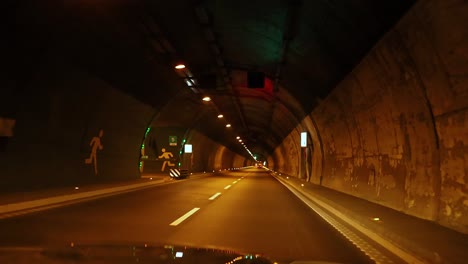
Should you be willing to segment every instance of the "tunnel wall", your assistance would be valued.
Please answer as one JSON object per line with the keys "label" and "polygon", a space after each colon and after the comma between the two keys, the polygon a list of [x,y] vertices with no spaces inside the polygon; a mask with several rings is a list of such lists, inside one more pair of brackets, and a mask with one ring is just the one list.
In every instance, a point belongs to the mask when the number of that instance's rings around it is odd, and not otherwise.
{"label": "tunnel wall", "polygon": [[145,134],[144,144],[141,149],[141,155],[140,170],[141,174],[154,174],[156,173],[169,175],[170,169],[174,169],[179,168],[179,162],[183,167],[185,162],[183,151],[184,148],[186,128],[178,126],[160,126],[153,120],[152,124]]}
{"label": "tunnel wall", "polygon": [[[234,167],[242,167],[245,162],[245,157],[239,155],[207,137],[196,130],[192,130],[176,125],[167,126],[159,124],[156,117],[146,135],[144,142],[144,148],[142,148],[142,157],[140,165],[140,170],[142,175],[164,174],[169,175],[169,169],[187,169],[191,172],[211,172]],[[192,144],[192,153],[184,153],[184,144]],[[172,153],[171,157],[160,157],[164,148],[164,153]],[[171,162],[163,165],[164,161]]]}
{"label": "tunnel wall", "polygon": [[267,160],[271,169],[280,171],[287,174],[300,176],[300,159],[301,155],[300,142],[300,128],[296,128],[285,138],[280,146],[276,148],[272,158]]}
{"label": "tunnel wall", "polygon": [[[468,75],[468,3],[464,1],[431,0],[417,2],[413,7],[375,46],[355,68],[309,116],[315,123],[323,148],[323,185],[330,188],[369,200],[421,218],[431,220],[464,233],[468,233],[468,198],[467,193],[468,171]],[[294,156],[296,151],[287,150],[295,146],[290,142],[296,139],[296,130],[275,151]],[[279,168],[294,173],[289,162],[298,162],[295,156],[278,164]],[[314,170],[312,180],[316,182],[318,170]],[[319,155],[319,148],[314,148],[314,156]]]}
{"label": "tunnel wall", "polygon": [[[287,137],[280,146],[276,148],[273,154],[267,158],[269,168],[275,170],[291,175],[295,175],[298,177],[314,183],[319,184],[321,180],[322,173],[323,149],[319,133],[317,131],[315,122],[310,116],[306,116],[302,121]],[[307,132],[307,147],[303,148],[300,144],[301,140],[301,132]],[[309,152],[307,155],[311,155],[311,157],[306,157],[304,148],[308,148]]]}
{"label": "tunnel wall", "polygon": [[[139,150],[145,129],[153,114],[153,109],[115,89],[111,85],[92,75],[69,65],[65,62],[52,57],[37,68],[29,82],[22,87],[9,87],[13,90],[21,91],[18,102],[8,108],[13,109],[15,124],[12,135],[0,153],[0,187],[5,190],[40,188],[77,183],[117,179],[131,179],[139,176],[138,167]],[[103,149],[96,148],[97,166],[97,176],[94,170],[94,163],[85,164],[85,159],[89,157],[92,150],[91,143],[94,137],[99,138],[100,130],[104,131],[100,139]],[[7,101],[16,99],[3,97]]]}
{"label": "tunnel wall", "polygon": [[192,158],[192,172],[203,172],[216,171],[221,169],[225,169],[238,166],[239,167],[243,166],[246,158],[235,153],[223,146],[207,137],[196,130],[189,130],[187,137],[187,143],[192,145],[193,149]]}
{"label": "tunnel wall", "polygon": [[[310,174],[309,181],[316,184],[320,184],[323,176],[322,172],[323,168],[323,148],[321,140],[320,135],[317,130],[315,122],[311,117],[312,116],[307,116],[302,122],[301,126],[302,131],[307,131],[309,136],[308,139],[307,144],[311,152],[311,159],[306,161],[306,163],[311,163],[306,165],[310,167]],[[296,141],[300,141],[300,138],[297,138]]]}

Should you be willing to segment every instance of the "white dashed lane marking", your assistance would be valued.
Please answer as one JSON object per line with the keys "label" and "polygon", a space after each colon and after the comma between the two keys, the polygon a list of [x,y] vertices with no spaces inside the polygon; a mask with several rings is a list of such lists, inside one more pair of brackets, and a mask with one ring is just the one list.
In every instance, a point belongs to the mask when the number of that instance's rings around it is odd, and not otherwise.
{"label": "white dashed lane marking", "polygon": [[219,192],[215,194],[208,199],[210,200],[214,200],[215,199],[220,195],[222,194]]}
{"label": "white dashed lane marking", "polygon": [[200,209],[201,208],[194,208],[176,220],[171,223],[170,226],[176,226],[188,218]]}

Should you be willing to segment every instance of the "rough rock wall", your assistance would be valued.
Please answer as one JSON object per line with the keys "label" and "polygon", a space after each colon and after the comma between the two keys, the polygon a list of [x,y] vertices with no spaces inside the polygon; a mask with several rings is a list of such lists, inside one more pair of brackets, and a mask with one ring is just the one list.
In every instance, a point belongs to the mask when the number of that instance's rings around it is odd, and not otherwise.
{"label": "rough rock wall", "polygon": [[345,192],[374,201],[419,217],[435,221],[466,233],[468,221],[468,198],[467,194],[468,168],[468,121],[467,117],[468,97],[468,29],[468,4],[464,1],[451,1],[434,0],[418,2],[391,31],[386,34],[346,79],[342,81],[312,114],[317,123],[323,141],[325,154],[324,185]]}
{"label": "rough rock wall", "polygon": [[[323,144],[323,185],[344,192],[396,209],[411,215],[437,222],[464,233],[468,233],[468,29],[468,2],[459,0],[432,0],[417,2],[409,11],[374,47],[355,68],[309,116],[316,126],[318,142]],[[276,156],[295,146],[291,142],[295,135],[294,131],[276,150]],[[312,182],[320,176],[320,170],[313,169]],[[320,157],[320,148],[314,148],[314,159]],[[286,168],[287,161],[281,161],[280,166]],[[288,156],[298,152],[288,151]],[[296,158],[288,158],[294,162],[298,162]],[[298,129],[302,129],[303,125],[298,125]]]}

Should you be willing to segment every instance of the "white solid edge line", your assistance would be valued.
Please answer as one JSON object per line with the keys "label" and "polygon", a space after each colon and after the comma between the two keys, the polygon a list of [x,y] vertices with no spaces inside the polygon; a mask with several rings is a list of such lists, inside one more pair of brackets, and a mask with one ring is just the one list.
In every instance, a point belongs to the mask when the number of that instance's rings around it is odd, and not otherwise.
{"label": "white solid edge line", "polygon": [[101,195],[113,194],[118,192],[135,190],[143,187],[147,187],[165,182],[162,180],[155,181],[140,183],[124,186],[112,187],[104,189],[75,193],[66,194],[62,195],[21,202],[14,203],[8,204],[0,205],[0,214],[15,212],[17,211],[35,208],[36,207],[52,205],[53,204],[66,202]]}
{"label": "white solid edge line", "polygon": [[224,189],[228,189],[232,186],[230,185],[226,185],[228,186],[224,187]]}
{"label": "white solid edge line", "polygon": [[[356,229],[377,243],[408,263],[419,263],[423,264],[423,262],[418,258],[407,252],[395,245],[391,242],[377,234],[369,229],[364,227],[350,218],[346,216],[342,213],[319,199],[307,194],[302,194],[327,210],[331,213]],[[281,178],[280,182],[286,185],[286,183],[283,183]],[[305,201],[303,201],[309,206]]]}
{"label": "white solid edge line", "polygon": [[210,200],[214,200],[215,199],[220,195],[222,194],[219,192],[215,194],[208,199]]}
{"label": "white solid edge line", "polygon": [[171,223],[170,226],[176,226],[185,220],[200,209],[201,208],[194,208],[176,220]]}

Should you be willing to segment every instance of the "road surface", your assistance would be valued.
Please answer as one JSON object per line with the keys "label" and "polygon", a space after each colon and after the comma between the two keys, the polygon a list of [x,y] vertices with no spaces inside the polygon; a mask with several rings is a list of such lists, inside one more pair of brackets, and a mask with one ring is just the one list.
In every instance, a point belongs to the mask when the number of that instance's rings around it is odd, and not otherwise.
{"label": "road surface", "polygon": [[220,172],[213,176],[185,180],[148,189],[100,199],[0,221],[0,246],[40,246],[70,244],[127,245],[146,243],[151,244],[170,244],[229,249],[252,253],[262,253],[274,259],[303,260],[322,260],[346,263],[372,263],[364,254],[310,209],[265,170],[252,168],[244,170]]}

